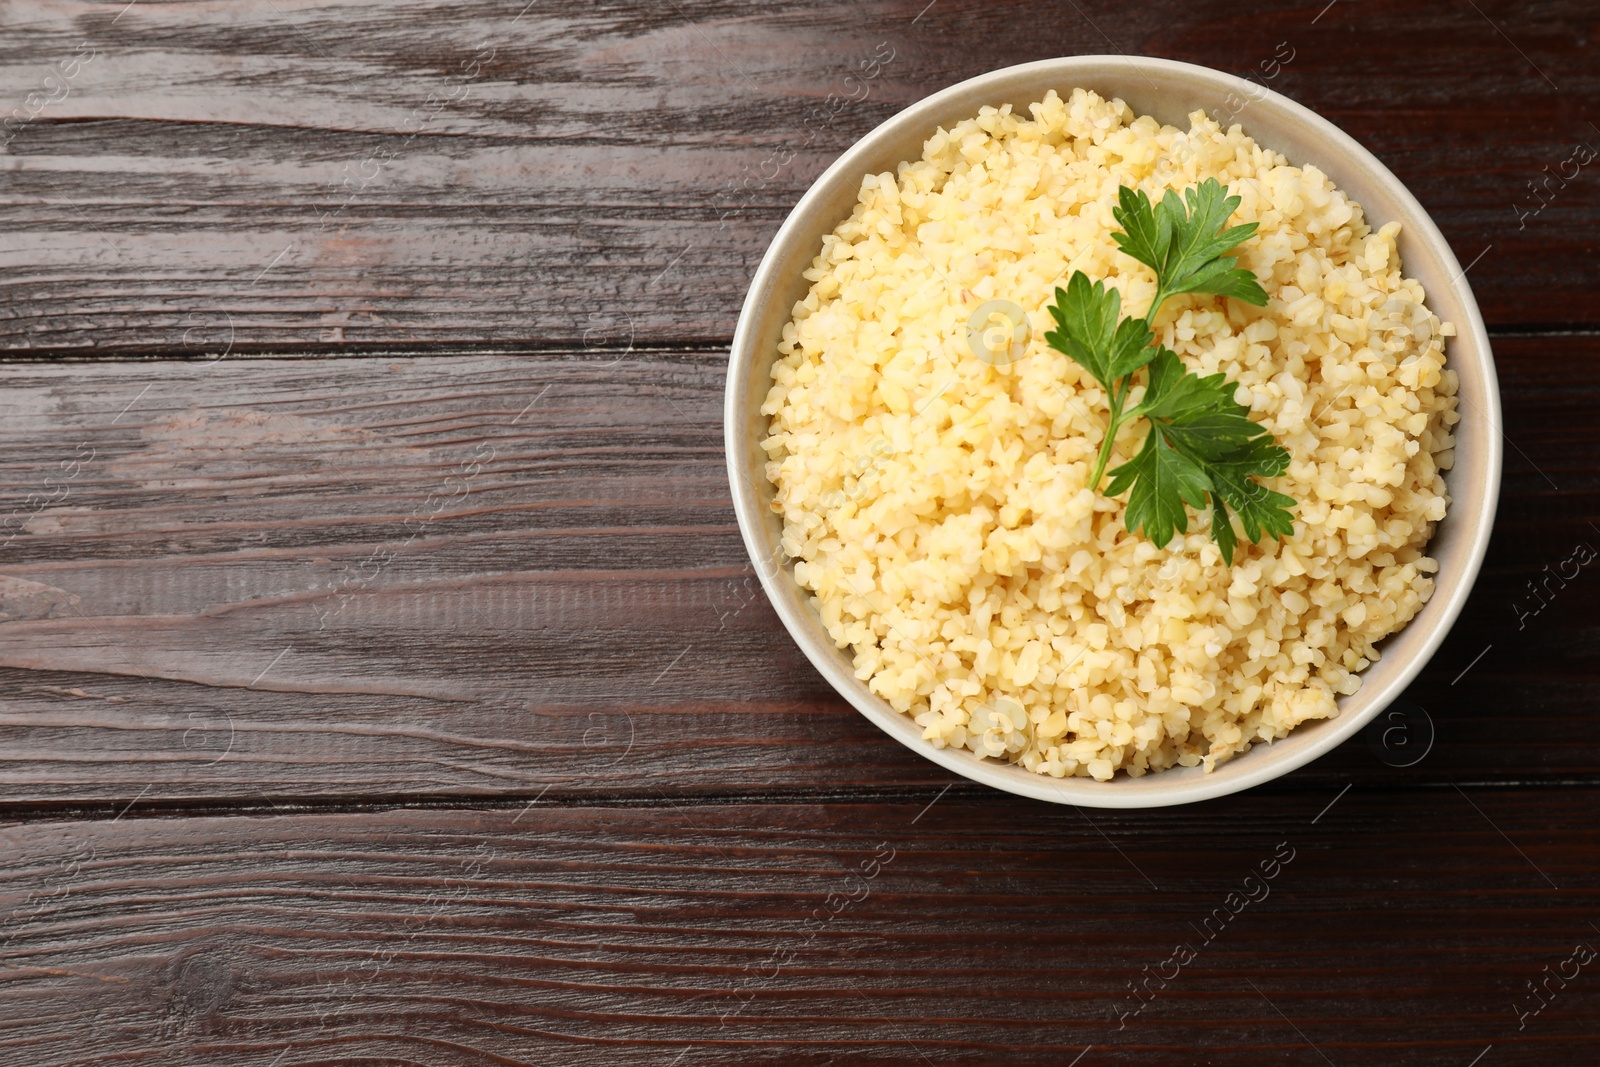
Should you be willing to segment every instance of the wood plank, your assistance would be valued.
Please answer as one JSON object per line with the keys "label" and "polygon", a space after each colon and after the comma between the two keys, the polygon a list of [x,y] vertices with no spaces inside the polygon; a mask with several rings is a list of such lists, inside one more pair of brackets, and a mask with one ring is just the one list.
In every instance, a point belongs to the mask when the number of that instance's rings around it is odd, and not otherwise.
{"label": "wood plank", "polygon": [[0,106],[10,107],[0,184],[0,348],[46,352],[255,352],[290,345],[336,353],[378,346],[564,342],[623,350],[631,340],[698,342],[729,337],[751,271],[783,216],[818,173],[854,140],[910,101],[997,65],[1074,53],[1115,51],[1170,56],[1257,77],[1328,116],[1370,147],[1416,191],[1467,264],[1491,324],[1597,323],[1600,265],[1591,236],[1600,217],[1600,180],[1572,162],[1577,145],[1600,146],[1600,73],[1587,40],[1593,13],[1585,0],[1553,0],[1530,9],[1501,0],[1472,4],[1267,3],[1243,20],[1230,2],[1088,3],[1047,15],[1020,0],[913,0],[635,5],[471,0],[441,19],[430,2],[291,0],[263,6],[45,1],[3,12],[7,45],[0,49]]}
{"label": "wood plank", "polygon": [[[1600,858],[1595,789],[1329,790],[1263,793],[1180,809],[1094,815],[986,793],[920,797],[911,803],[509,807],[315,815],[149,818],[7,825],[0,894],[6,966],[0,972],[0,1050],[13,1067],[141,1063],[170,1065],[463,1064],[983,1063],[1192,1065],[1199,1045],[1213,1063],[1463,1064],[1510,1065],[1587,1062],[1600,996],[1592,965],[1551,980],[1539,1014],[1525,984],[1556,973],[1578,945],[1595,946]],[[1195,958],[1168,963],[1182,944]]]}
{"label": "wood plank", "polygon": [[[273,797],[533,795],[548,786],[565,795],[846,788],[863,780],[892,791],[950,781],[947,774],[883,736],[830,691],[795,649],[758,589],[731,517],[718,429],[722,353],[664,349],[617,359],[576,351],[497,357],[0,365],[0,789],[11,804]],[[1498,348],[1510,433],[1505,495],[1489,565],[1466,616],[1409,696],[1430,715],[1438,740],[1427,760],[1401,772],[1376,760],[1363,740],[1298,775],[1306,782],[1594,777],[1600,742],[1586,724],[1596,712],[1592,567],[1540,608],[1527,589],[1584,543],[1600,547],[1600,428],[1589,415],[1600,398],[1600,337],[1505,339]]]}

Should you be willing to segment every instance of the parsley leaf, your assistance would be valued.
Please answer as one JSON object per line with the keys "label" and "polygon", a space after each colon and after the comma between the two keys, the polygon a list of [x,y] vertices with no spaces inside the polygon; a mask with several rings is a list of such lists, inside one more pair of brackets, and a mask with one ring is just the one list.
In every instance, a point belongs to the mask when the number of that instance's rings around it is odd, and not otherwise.
{"label": "parsley leaf", "polygon": [[1146,318],[1149,322],[1165,298],[1190,291],[1228,296],[1259,306],[1267,304],[1266,294],[1251,272],[1237,266],[1237,259],[1224,254],[1254,234],[1259,224],[1249,223],[1221,231],[1221,227],[1240,204],[1240,197],[1225,195],[1225,189],[1213,178],[1208,178],[1200,185],[1181,194],[1169,190],[1154,208],[1145,192],[1122,186],[1113,216],[1124,230],[1111,235],[1122,250],[1157,273],[1158,293]]}
{"label": "parsley leaf", "polygon": [[[1270,477],[1282,474],[1287,467],[1289,453],[1269,441],[1261,451],[1267,455],[1242,454],[1237,458],[1210,465],[1209,471],[1213,486],[1213,494],[1237,511],[1246,536],[1253,542],[1259,542],[1263,533],[1274,537],[1287,537],[1293,534],[1293,521],[1288,509],[1296,503],[1292,498],[1251,480],[1251,476]],[[1219,502],[1216,507],[1226,516],[1226,508]]]}
{"label": "parsley leaf", "polygon": [[1068,355],[1085,368],[1109,394],[1116,380],[1127,377],[1150,361],[1156,355],[1149,347],[1152,337],[1148,324],[1134,318],[1120,318],[1120,292],[1097,281],[1092,282],[1081,272],[1074,272],[1066,291],[1057,287],[1055,304],[1049,308],[1059,328],[1046,334],[1047,343]]}
{"label": "parsley leaf", "polygon": [[[1128,411],[1125,418],[1145,417],[1152,425],[1140,457],[1151,450],[1150,440],[1159,437],[1165,446],[1200,470],[1213,507],[1212,533],[1230,566],[1237,543],[1227,507],[1236,509],[1249,541],[1260,542],[1263,532],[1275,537],[1291,536],[1294,526],[1288,510],[1296,501],[1250,479],[1284,474],[1290,454],[1273,442],[1269,431],[1248,418],[1248,408],[1233,399],[1234,390],[1220,373],[1202,377],[1186,371],[1176,354],[1162,346],[1150,364],[1149,383],[1141,403]],[[1164,511],[1147,504],[1134,505],[1140,485],[1134,481],[1125,523],[1130,530],[1140,530],[1155,543],[1166,545],[1175,532],[1186,532],[1187,523],[1180,503],[1168,499]],[[1146,468],[1134,468],[1135,461],[1112,470],[1108,494],[1115,496],[1135,478],[1142,479]],[[1183,494],[1181,501],[1199,509],[1206,502]],[[1166,521],[1176,509],[1177,521]]]}
{"label": "parsley leaf", "polygon": [[1187,530],[1185,504],[1198,508],[1204,506],[1212,484],[1204,469],[1189,456],[1175,447],[1166,435],[1154,431],[1147,434],[1142,448],[1133,460],[1111,471],[1106,493],[1113,497],[1132,486],[1123,522],[1132,533],[1142,531],[1154,544],[1166,546],[1176,533]]}
{"label": "parsley leaf", "polygon": [[[1284,474],[1291,458],[1234,398],[1235,390],[1222,373],[1200,376],[1187,370],[1175,352],[1155,342],[1150,324],[1166,298],[1185,292],[1213,293],[1264,306],[1268,297],[1253,275],[1224,254],[1255,233],[1256,223],[1221,229],[1240,202],[1212,178],[1182,196],[1170,190],[1154,208],[1145,193],[1123,187],[1113,215],[1125,229],[1112,235],[1125,252],[1157,273],[1157,295],[1144,319],[1122,317],[1119,291],[1076,271],[1049,309],[1058,327],[1046,335],[1047,342],[1082,366],[1106,391],[1110,417],[1089,484],[1098,488],[1120,425],[1137,417],[1150,425],[1136,457],[1109,472],[1108,496],[1129,492],[1124,525],[1163,546],[1188,529],[1188,508],[1212,507],[1211,533],[1226,563],[1232,563],[1238,544],[1230,507],[1250,542],[1293,534],[1292,499],[1254,480]],[[1139,371],[1145,371],[1145,389],[1137,405],[1124,410]]]}

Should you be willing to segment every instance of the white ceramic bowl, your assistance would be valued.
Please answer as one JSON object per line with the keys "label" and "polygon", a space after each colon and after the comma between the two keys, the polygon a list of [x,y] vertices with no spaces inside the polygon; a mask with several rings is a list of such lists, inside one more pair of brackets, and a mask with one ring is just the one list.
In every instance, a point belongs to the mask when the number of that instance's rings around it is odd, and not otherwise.
{"label": "white ceramic bowl", "polygon": [[[807,191],[776,235],[754,277],[732,344],[725,408],[726,445],[736,516],[768,597],[799,647],[835,689],[885,732],[932,761],[976,781],[1035,799],[1101,807],[1142,807],[1194,802],[1249,788],[1301,766],[1356,734],[1407,687],[1438,647],[1464,605],[1487,548],[1498,495],[1501,466],[1500,408],[1492,355],[1480,314],[1459,262],[1423,208],[1386,167],[1341,130],[1304,107],[1255,83],[1203,67],[1146,57],[1080,56],[1024,64],[982,75],[930,96],[883,123],[841,156]],[[976,115],[982,106],[1010,103],[1019,112],[1054,88],[1064,98],[1078,86],[1124,100],[1136,111],[1186,130],[1188,115],[1197,109],[1233,117],[1250,136],[1299,165],[1314,164],[1363,207],[1372,226],[1401,221],[1400,251],[1404,270],[1423,284],[1432,310],[1459,330],[1447,347],[1448,365],[1459,373],[1462,419],[1456,429],[1455,465],[1447,477],[1452,503],[1429,548],[1440,564],[1435,595],[1408,626],[1382,644],[1383,658],[1366,670],[1361,691],[1340,701],[1338,717],[1303,724],[1284,739],[1257,746],[1208,773],[1189,767],[1102,782],[1084,778],[1056,779],[958,749],[937,749],[920,737],[920,728],[856,680],[848,652],[837,648],[778,548],[782,524],[769,507],[775,493],[764,472],[765,455],[759,445],[769,422],[758,410],[768,390],[780,331],[808,287],[802,277],[829,232],[853,210],[863,175],[893,170],[903,160],[920,158],[923,141],[937,129]]]}

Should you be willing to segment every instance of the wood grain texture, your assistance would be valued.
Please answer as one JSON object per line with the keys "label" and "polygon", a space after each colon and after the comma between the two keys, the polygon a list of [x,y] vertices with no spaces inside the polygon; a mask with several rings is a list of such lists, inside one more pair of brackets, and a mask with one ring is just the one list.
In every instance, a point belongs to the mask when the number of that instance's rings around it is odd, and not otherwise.
{"label": "wood grain texture", "polygon": [[[1279,797],[1261,793],[1172,811],[1086,814],[986,792],[896,803],[506,808],[25,824],[0,829],[9,860],[0,871],[0,1054],[13,1067],[139,1063],[247,1067],[326,1065],[882,1063],[1139,1064],[1467,1064],[1492,1045],[1484,1066],[1588,1062],[1600,992],[1592,963],[1563,987],[1551,983],[1539,1014],[1525,984],[1557,970],[1577,944],[1595,945],[1600,851],[1595,790],[1443,789]],[[1196,958],[1164,966],[1180,944]]]}
{"label": "wood grain texture", "polygon": [[[9,415],[0,427],[0,781],[6,802],[495,794],[622,795],[775,789],[918,788],[950,777],[879,733],[832,692],[795,649],[761,593],[733,523],[720,447],[721,352],[664,349],[618,359],[581,350],[498,357],[5,365],[0,374]],[[1581,544],[1600,544],[1600,425],[1587,415],[1600,400],[1600,338],[1506,338],[1497,346],[1509,433],[1505,492],[1490,560],[1465,617],[1409,695],[1435,726],[1434,752],[1403,774],[1422,781],[1594,778],[1600,740],[1575,724],[1596,713],[1593,567],[1551,586],[1548,575]],[[1395,778],[1361,739],[1290,779],[1300,785]]]}
{"label": "wood grain texture", "polygon": [[318,353],[397,345],[559,342],[622,350],[630,343],[728,338],[751,271],[783,216],[827,162],[885,117],[930,92],[1002,64],[1086,52],[1143,53],[1192,61],[1260,79],[1326,115],[1368,145],[1419,195],[1465,262],[1491,324],[1596,324],[1598,165],[1562,167],[1581,143],[1600,148],[1600,65],[1593,63],[1594,12],[1585,0],[1516,5],[1508,0],[1259,4],[1245,18],[1232,2],[1040,5],[992,0],[665,3],[472,0],[441,13],[423,0],[291,0],[265,5],[48,0],[0,10],[0,107],[9,108],[0,185],[0,348],[37,352],[248,352],[289,345]]}

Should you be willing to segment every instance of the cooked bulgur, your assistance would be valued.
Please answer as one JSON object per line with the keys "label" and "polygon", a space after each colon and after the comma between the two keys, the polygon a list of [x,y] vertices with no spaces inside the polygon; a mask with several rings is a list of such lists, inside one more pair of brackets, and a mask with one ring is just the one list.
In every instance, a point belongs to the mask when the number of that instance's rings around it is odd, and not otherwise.
{"label": "cooked bulgur", "polygon": [[[1430,597],[1437,564],[1424,550],[1446,508],[1457,383],[1442,350],[1453,329],[1427,310],[1421,285],[1401,274],[1394,223],[1371,231],[1360,209],[1312,165],[1300,166],[1196,111],[1186,132],[1081,89],[1030,105],[1031,118],[993,107],[929,138],[920,159],[863,179],[856,209],[824,242],[782,338],[764,413],[772,416],[768,470],[785,527],[782,545],[836,643],[852,650],[858,678],[922,727],[924,738],[1055,775],[1112,776],[1215,763],[1337,710],[1336,697],[1355,693],[1381,639],[1403,627]],[[1268,483],[1297,500],[1293,537],[1241,546],[1233,567],[1224,565],[1201,514],[1167,547],[1126,532],[1123,499],[1107,499],[1085,485],[1105,426],[1105,395],[1082,368],[1044,343],[1053,291],[1077,269],[1120,289],[1126,313],[1142,315],[1154,295],[1154,274],[1115,247],[1111,209],[1123,184],[1159,195],[1214,177],[1242,199],[1232,223],[1257,222],[1260,230],[1234,253],[1270,294],[1264,309],[1198,293],[1168,300],[1154,323],[1157,338],[1199,373],[1225,372],[1257,419],[1293,456],[1287,474]],[[1020,360],[982,358],[968,337],[968,316],[991,299],[1016,302],[1028,319]],[[1145,429],[1136,419],[1118,435],[1117,456],[1131,457]]]}

